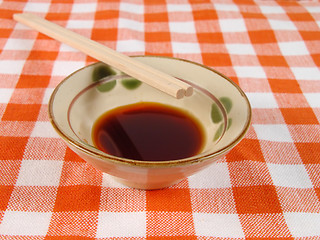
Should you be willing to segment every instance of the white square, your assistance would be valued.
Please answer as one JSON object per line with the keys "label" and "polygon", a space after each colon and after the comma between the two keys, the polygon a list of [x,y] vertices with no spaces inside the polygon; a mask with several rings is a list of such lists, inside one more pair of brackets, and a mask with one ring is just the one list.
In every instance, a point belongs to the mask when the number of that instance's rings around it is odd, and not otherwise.
{"label": "white square", "polygon": [[7,103],[9,102],[11,97],[14,90],[15,89],[9,88],[0,88],[0,103]]}
{"label": "white square", "polygon": [[216,10],[221,11],[226,11],[239,12],[239,9],[236,4],[228,4],[214,3],[214,6]]}
{"label": "white square", "polygon": [[250,92],[246,93],[252,108],[262,108],[267,109],[274,108],[278,108],[277,102],[272,93],[256,92],[252,93]]}
{"label": "white square", "polygon": [[64,76],[64,77],[69,75],[80,68],[82,68],[85,64],[84,62],[76,61],[55,61],[52,72],[53,77],[54,76]]}
{"label": "white square", "polygon": [[200,189],[207,188],[229,188],[231,187],[231,183],[228,168],[227,163],[215,163],[210,166],[204,170],[188,178],[190,188],[202,188]]}
{"label": "white square", "polygon": [[271,26],[272,29],[277,30],[297,30],[297,29],[293,23],[294,22],[289,21],[277,20],[270,19],[269,22]]}
{"label": "white square", "polygon": [[94,21],[92,20],[69,20],[67,23],[66,27],[70,29],[92,29],[94,24]]}
{"label": "white square", "polygon": [[228,51],[230,54],[241,55],[256,55],[255,51],[251,44],[242,44],[238,43],[240,44],[226,44],[226,47]]}
{"label": "white square", "polygon": [[280,14],[285,13],[284,9],[282,7],[278,6],[266,6],[260,5],[260,9],[262,13],[267,14]]}
{"label": "white square", "polygon": [[48,104],[49,102],[49,100],[54,90],[54,88],[46,88],[43,99],[42,100],[42,104]]}
{"label": "white square", "polygon": [[278,42],[281,53],[285,56],[290,56],[305,55],[309,55],[309,52],[304,42],[300,41],[294,41],[290,42]]}
{"label": "white square", "polygon": [[24,8],[24,11],[27,12],[34,12],[47,13],[49,9],[50,5],[49,3],[38,3],[40,2],[35,3],[31,2],[27,2]]}
{"label": "white square", "polygon": [[38,122],[40,121],[36,122],[35,126],[31,134],[31,137],[35,137],[52,138],[59,138],[59,136],[54,130],[50,122]]}
{"label": "white square", "polygon": [[244,20],[242,19],[220,19],[219,21],[220,27],[223,33],[224,32],[247,32],[247,31]]}
{"label": "white square", "polygon": [[314,6],[305,6],[303,7],[307,9],[309,13],[317,13],[317,15],[320,11],[320,7],[316,5],[312,5]]}
{"label": "white square", "polygon": [[143,41],[132,39],[130,40],[121,40],[117,42],[117,51],[122,52],[145,52],[145,42]]}
{"label": "white square", "polygon": [[224,214],[202,213],[194,213],[194,219],[195,231],[198,236],[212,237],[231,238],[243,238],[244,235],[240,221],[237,214]]}
{"label": "white square", "polygon": [[168,12],[191,12],[192,10],[191,6],[188,4],[167,4],[167,8]]}
{"label": "white square", "polygon": [[81,13],[94,12],[96,11],[97,3],[73,3],[72,12],[75,13]]}
{"label": "white square", "polygon": [[102,187],[113,188],[130,188],[126,186],[117,181],[116,181],[114,177],[108,174],[104,173],[103,172],[102,183]]}
{"label": "white square", "polygon": [[20,170],[16,185],[19,186],[59,186],[60,177],[62,169],[63,161],[47,160],[23,160],[21,164]]}
{"label": "white square", "polygon": [[111,238],[124,237],[128,238],[133,237],[146,237],[146,213],[144,212],[99,212],[97,231],[96,238]]}
{"label": "white square", "polygon": [[265,72],[263,68],[259,66],[234,66],[234,69],[238,77],[247,78],[261,78],[265,79],[266,77],[266,76]]}
{"label": "white square", "polygon": [[284,216],[285,219],[291,234],[295,237],[309,237],[310,239],[313,237],[316,239],[320,234],[320,213],[314,213],[292,212],[286,212],[285,211]]}
{"label": "white square", "polygon": [[264,140],[276,142],[293,142],[289,131],[286,125],[284,124],[253,124],[253,127],[256,133],[259,140]]}
{"label": "white square", "polygon": [[200,47],[198,43],[178,42],[172,42],[172,49],[173,53],[201,53],[201,51]]}
{"label": "white square", "polygon": [[188,21],[184,21],[186,22],[169,22],[169,26],[170,32],[175,33],[186,33],[186,34],[190,33],[194,33],[196,32],[194,22]]}
{"label": "white square", "polygon": [[301,188],[312,188],[313,186],[309,177],[303,165],[294,165],[274,164],[268,163],[268,168],[272,178],[273,182],[276,186],[284,187]]}
{"label": "white square", "polygon": [[122,18],[120,18],[118,22],[118,27],[120,28],[127,29],[131,29],[131,30],[143,32],[144,30],[144,22],[141,22],[133,20]]}
{"label": "white square", "polygon": [[1,60],[0,69],[0,74],[13,74],[20,75],[25,62],[24,60]]}
{"label": "white square", "polygon": [[320,79],[320,69],[316,67],[292,67],[289,69],[291,69],[294,75],[297,80],[312,80],[319,81]]}
{"label": "white square", "polygon": [[52,213],[50,212],[26,212],[10,211],[6,211],[4,215],[3,219],[0,225],[0,235],[7,235],[11,236],[16,235],[34,236],[38,235],[39,236],[43,236],[47,233],[49,226]]}
{"label": "white square", "polygon": [[72,47],[66,44],[62,43],[60,45],[59,51],[62,52],[79,52],[79,50]]}
{"label": "white square", "polygon": [[121,2],[119,8],[120,11],[128,12],[136,14],[143,14],[144,12],[144,5],[142,4],[137,4]]}
{"label": "white square", "polygon": [[304,95],[306,98],[310,106],[310,107],[315,108],[320,108],[320,93],[304,93]]}
{"label": "white square", "polygon": [[31,50],[33,46],[34,42],[34,40],[26,39],[15,39],[9,38],[6,43],[3,49],[6,50]]}

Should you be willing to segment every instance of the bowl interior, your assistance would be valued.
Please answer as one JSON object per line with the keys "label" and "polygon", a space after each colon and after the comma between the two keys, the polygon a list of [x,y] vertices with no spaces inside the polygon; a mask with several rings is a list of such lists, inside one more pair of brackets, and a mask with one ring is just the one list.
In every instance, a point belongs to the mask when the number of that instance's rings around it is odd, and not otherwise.
{"label": "bowl interior", "polygon": [[79,70],[65,79],[55,90],[50,100],[49,113],[56,130],[66,139],[73,142],[77,147],[90,150],[101,156],[108,158],[108,155],[95,148],[92,141],[92,127],[97,119],[105,112],[120,106],[143,102],[156,102],[179,108],[196,118],[201,124],[205,133],[205,139],[203,149],[197,157],[206,156],[231,148],[242,138],[248,127],[251,116],[251,111],[249,103],[243,92],[233,82],[217,72],[198,64],[183,60],[171,58],[141,56],[136,59],[184,80],[193,85],[195,90],[193,96],[180,99],[176,99],[170,96],[102,63],[93,64]]}

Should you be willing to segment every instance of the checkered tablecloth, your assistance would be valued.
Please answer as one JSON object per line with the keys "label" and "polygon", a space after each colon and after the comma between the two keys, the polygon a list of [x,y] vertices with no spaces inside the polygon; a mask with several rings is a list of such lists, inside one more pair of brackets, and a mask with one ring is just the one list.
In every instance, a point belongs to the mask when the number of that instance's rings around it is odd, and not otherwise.
{"label": "checkered tablecloth", "polygon": [[[272,238],[291,239],[320,239],[320,28],[320,3],[316,1],[186,0],[112,0],[108,1],[78,0],[0,0],[0,239],[62,240],[67,239],[125,239],[130,240],[183,239],[268,239]],[[179,57],[205,64],[228,76],[242,88],[251,102],[253,114],[252,124],[245,138],[224,158],[205,170],[184,180],[175,186],[163,190],[145,191],[128,188],[117,183],[108,175],[96,170],[73,153],[56,134],[50,124],[47,113],[47,102],[54,88],[62,79],[75,70],[96,61],[70,47],[13,21],[12,14],[21,12],[31,12],[99,42],[127,55],[147,54]]]}

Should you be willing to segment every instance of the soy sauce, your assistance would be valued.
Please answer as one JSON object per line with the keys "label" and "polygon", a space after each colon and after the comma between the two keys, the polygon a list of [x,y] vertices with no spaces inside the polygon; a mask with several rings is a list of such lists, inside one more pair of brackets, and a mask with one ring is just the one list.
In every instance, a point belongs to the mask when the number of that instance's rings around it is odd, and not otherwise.
{"label": "soy sauce", "polygon": [[107,153],[112,155],[136,160],[153,161],[162,161],[179,159],[193,156],[199,153],[203,147],[204,137],[204,131],[197,119],[180,109],[162,104],[156,103],[143,102],[116,108],[107,112],[98,118],[94,124],[92,131],[92,137],[94,145],[99,149]]}

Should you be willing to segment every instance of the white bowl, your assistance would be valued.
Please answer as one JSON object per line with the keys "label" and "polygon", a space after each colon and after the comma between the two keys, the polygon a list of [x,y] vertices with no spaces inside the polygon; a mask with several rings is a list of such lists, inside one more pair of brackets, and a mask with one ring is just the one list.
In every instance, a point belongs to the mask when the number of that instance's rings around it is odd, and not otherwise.
{"label": "white bowl", "polygon": [[[49,106],[49,114],[51,122],[54,128],[70,148],[86,161],[98,169],[113,176],[119,181],[128,186],[141,189],[157,189],[170,186],[199,171],[223,156],[233,148],[244,136],[249,127],[251,119],[251,109],[248,99],[242,90],[228,78],[214,70],[199,64],[190,61],[174,58],[151,56],[136,56],[135,59],[190,83],[195,89],[193,96],[180,99],[176,99],[162,92],[136,80],[102,63],[96,63],[85,67],[75,72],[62,81],[55,89],[50,99]],[[108,154],[96,148],[92,141],[92,127],[97,118],[107,111],[120,106],[142,102],[156,102],[180,108],[194,116],[201,124],[205,132],[205,143],[200,154],[186,158],[164,161],[146,161],[123,158]]]}

